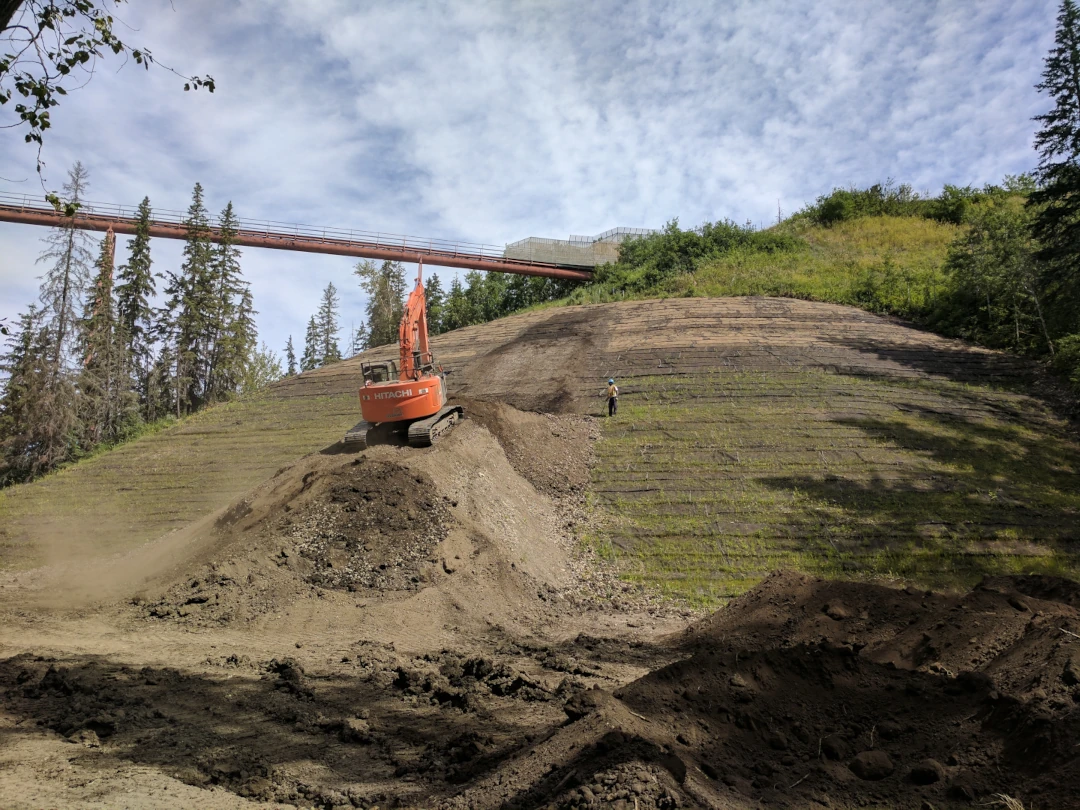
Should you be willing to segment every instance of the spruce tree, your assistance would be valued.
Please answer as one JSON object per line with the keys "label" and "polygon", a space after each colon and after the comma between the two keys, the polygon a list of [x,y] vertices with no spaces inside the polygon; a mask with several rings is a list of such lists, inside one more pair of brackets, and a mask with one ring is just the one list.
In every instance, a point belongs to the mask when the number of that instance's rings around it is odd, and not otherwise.
{"label": "spruce tree", "polygon": [[367,332],[365,324],[362,321],[358,328],[354,326],[350,331],[349,345],[349,357],[355,356],[363,352],[367,346]]}
{"label": "spruce tree", "polygon": [[1080,331],[1080,10],[1074,0],[1063,0],[1057,20],[1055,44],[1046,59],[1041,82],[1035,87],[1054,98],[1054,109],[1035,118],[1042,125],[1035,138],[1035,146],[1040,158],[1037,175],[1041,187],[1030,196],[1030,203],[1037,208],[1033,231],[1041,243],[1040,258],[1047,261],[1045,285],[1054,302],[1060,331]]}
{"label": "spruce tree", "polygon": [[207,400],[212,401],[221,400],[237,392],[237,387],[249,359],[250,346],[244,328],[237,329],[234,322],[239,316],[239,307],[247,285],[242,282],[242,273],[239,262],[240,252],[235,243],[238,221],[230,201],[222,212],[219,221],[221,240],[213,248],[210,269],[211,283],[214,289],[207,315],[207,329],[206,344],[210,354],[207,375]]}
{"label": "spruce tree", "polygon": [[441,282],[437,274],[433,273],[425,283],[425,292],[429,334],[433,336],[442,333],[442,317],[444,298]]}
{"label": "spruce tree", "polygon": [[113,366],[112,347],[115,333],[113,297],[113,261],[115,238],[111,229],[102,241],[96,265],[97,273],[87,299],[81,327],[82,360],[79,373],[80,413],[84,449],[90,449],[101,441],[107,432],[110,415]]}
{"label": "spruce tree", "polygon": [[115,237],[110,229],[102,243],[97,263],[97,275],[87,300],[81,327],[82,362],[79,373],[81,449],[88,450],[103,442],[115,442],[124,435],[136,419],[134,398],[129,373],[128,354],[123,324],[118,322],[113,292],[113,269],[115,250]]}
{"label": "spruce tree", "polygon": [[175,358],[172,342],[164,341],[156,359],[151,366],[147,384],[147,391],[145,405],[146,421],[151,422],[176,414],[177,396],[175,370]]}
{"label": "spruce tree", "polygon": [[0,484],[29,480],[52,469],[74,457],[77,446],[76,398],[69,373],[63,369],[58,370],[53,355],[56,344],[55,329],[47,324],[51,313],[33,308],[20,318],[15,333],[9,341],[9,350],[0,360],[0,368],[7,376],[0,402]]}
{"label": "spruce tree", "polygon": [[374,261],[366,260],[357,265],[353,272],[360,280],[361,287],[368,296],[367,311],[367,346],[372,347],[396,343],[398,339],[398,330],[403,313],[406,285],[403,265],[399,262],[385,261],[378,265]]}
{"label": "spruce tree", "polygon": [[151,364],[154,327],[154,316],[150,303],[156,293],[156,283],[152,269],[149,228],[152,213],[148,197],[144,197],[138,208],[135,236],[128,242],[128,261],[117,270],[116,299],[117,320],[125,339],[127,350],[134,368],[139,393],[145,407],[148,400],[147,387]]}
{"label": "spruce tree", "polygon": [[5,377],[0,395],[0,486],[23,480],[30,476],[33,463],[39,405],[45,392],[48,366],[47,347],[42,339],[44,332],[44,312],[31,305],[28,312],[20,315],[8,341],[8,349],[0,358],[0,371]]}
{"label": "spruce tree", "polygon": [[285,351],[287,365],[286,376],[294,376],[297,372],[297,361],[293,344],[292,336],[289,335]]}
{"label": "spruce tree", "polygon": [[208,327],[214,306],[214,287],[210,265],[212,256],[207,213],[203,200],[203,188],[196,182],[193,192],[193,197],[185,218],[186,232],[183,263],[179,272],[169,274],[165,292],[167,296],[168,332],[175,357],[175,374],[176,414],[191,413],[204,402],[206,377],[209,363],[207,340]]}
{"label": "spruce tree", "polygon": [[304,351],[301,360],[301,371],[308,371],[321,366],[321,361],[320,350],[321,344],[318,327],[314,315],[309,320],[306,331]]}
{"label": "spruce tree", "polygon": [[227,325],[221,339],[221,361],[217,374],[217,385],[216,398],[221,399],[230,398],[240,393],[257,347],[257,328],[254,318],[253,300],[249,286],[245,283],[240,286],[239,296],[235,309],[235,315]]}
{"label": "spruce tree", "polygon": [[325,289],[316,319],[317,337],[319,344],[320,366],[342,360],[337,336],[340,330],[338,319],[339,300],[336,289],[331,281]]}
{"label": "spruce tree", "polygon": [[[75,334],[74,324],[79,315],[82,299],[90,280],[93,255],[91,250],[92,240],[86,232],[75,228],[74,217],[65,216],[43,241],[47,246],[37,262],[52,262],[42,279],[41,298],[49,317],[49,331],[53,343],[50,353],[54,377],[66,366]],[[63,198],[68,207],[81,205],[88,187],[89,174],[79,161],[69,171],[67,180],[63,186]]]}

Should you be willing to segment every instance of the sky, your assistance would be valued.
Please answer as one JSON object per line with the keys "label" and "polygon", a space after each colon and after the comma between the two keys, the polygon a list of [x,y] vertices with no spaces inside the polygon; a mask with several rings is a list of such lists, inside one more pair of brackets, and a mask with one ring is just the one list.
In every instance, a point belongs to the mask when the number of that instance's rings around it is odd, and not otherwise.
{"label": "sky", "polygon": [[[891,178],[934,194],[946,183],[980,185],[1034,168],[1032,117],[1050,107],[1034,88],[1053,39],[1058,0],[908,0],[898,3],[821,0],[600,1],[552,0],[370,0],[131,0],[117,11],[119,34],[184,74],[213,74],[217,92],[182,92],[182,80],[165,70],[103,60],[88,83],[63,99],[46,134],[44,188],[57,190],[74,160],[90,170],[89,200],[134,205],[147,195],[156,209],[184,210],[198,180],[213,214],[232,201],[240,217],[497,244],[532,236],[564,238],[619,226],[658,227],[676,217],[684,228],[724,218],[766,226],[836,187],[865,186]],[[290,333],[298,346],[325,286],[332,281],[342,296],[342,344],[365,305],[347,258],[246,248],[241,265],[252,286],[261,338],[280,353]],[[11,319],[37,298],[42,228],[0,223],[0,317]],[[32,149],[16,129],[0,130],[0,192],[43,196]],[[161,239],[151,246],[156,271],[177,270],[182,243]],[[0,110],[0,126],[14,120],[8,104]]]}

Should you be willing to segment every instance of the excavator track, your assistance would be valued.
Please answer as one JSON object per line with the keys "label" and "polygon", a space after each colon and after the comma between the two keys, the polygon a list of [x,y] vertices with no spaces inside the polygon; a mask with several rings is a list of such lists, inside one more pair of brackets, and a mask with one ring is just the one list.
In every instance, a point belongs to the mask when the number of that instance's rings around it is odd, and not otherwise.
{"label": "excavator track", "polygon": [[463,409],[459,406],[445,406],[434,415],[425,419],[418,420],[410,424],[408,430],[408,444],[413,447],[426,447],[432,445],[437,438],[447,432],[464,416]]}
{"label": "excavator track", "polygon": [[353,428],[346,432],[343,438],[342,443],[356,449],[362,449],[366,448],[368,444],[367,437],[368,431],[372,426],[367,422],[362,420],[356,424]]}

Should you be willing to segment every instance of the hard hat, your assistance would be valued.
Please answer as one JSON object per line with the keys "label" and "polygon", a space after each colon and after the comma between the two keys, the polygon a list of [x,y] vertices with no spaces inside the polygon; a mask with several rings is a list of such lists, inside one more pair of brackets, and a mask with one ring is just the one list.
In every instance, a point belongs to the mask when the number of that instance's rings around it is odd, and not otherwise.
{"label": "hard hat", "polygon": [[615,381],[614,378],[609,378],[608,383],[610,384],[614,384]]}

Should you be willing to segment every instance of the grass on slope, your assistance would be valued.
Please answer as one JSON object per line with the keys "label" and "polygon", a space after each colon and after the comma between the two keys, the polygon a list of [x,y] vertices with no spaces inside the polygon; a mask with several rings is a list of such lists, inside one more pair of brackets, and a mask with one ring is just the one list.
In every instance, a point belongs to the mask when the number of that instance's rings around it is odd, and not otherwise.
{"label": "grass on slope", "polygon": [[873,217],[839,223],[827,229],[802,223],[803,247],[789,253],[736,252],[704,264],[692,275],[678,276],[673,283],[673,293],[710,296],[764,295],[806,299],[857,306],[872,311],[912,316],[927,309],[945,285],[942,265],[949,243],[958,235],[959,227],[930,220],[908,217]]}
{"label": "grass on slope", "polygon": [[0,491],[0,570],[15,570],[42,564],[55,554],[70,555],[110,553],[125,550],[199,518],[235,498],[298,457],[329,446],[358,419],[354,394],[282,398],[270,391],[208,408],[172,427],[142,437],[69,466],[36,481]]}
{"label": "grass on slope", "polygon": [[618,417],[605,423],[592,485],[602,513],[608,553],[619,560],[627,577],[702,604],[713,604],[741,593],[777,567],[793,568],[825,576],[894,578],[934,587],[969,585],[987,573],[1038,572],[1080,576],[1080,447],[1063,425],[1033,400],[1017,394],[937,379],[919,381],[849,376],[810,371],[784,374],[728,373],[638,379],[636,396],[624,400]]}
{"label": "grass on slope", "polygon": [[771,253],[753,249],[734,249],[720,257],[702,260],[693,272],[676,275],[653,288],[632,292],[601,283],[582,286],[560,304],[602,303],[620,300],[683,296],[717,297],[754,295],[788,297],[855,306],[871,311],[915,318],[927,312],[946,284],[942,267],[949,244],[961,232],[958,226],[916,217],[879,216],[845,221],[829,227],[816,226],[804,220],[789,221],[779,226],[799,239],[794,250]]}

